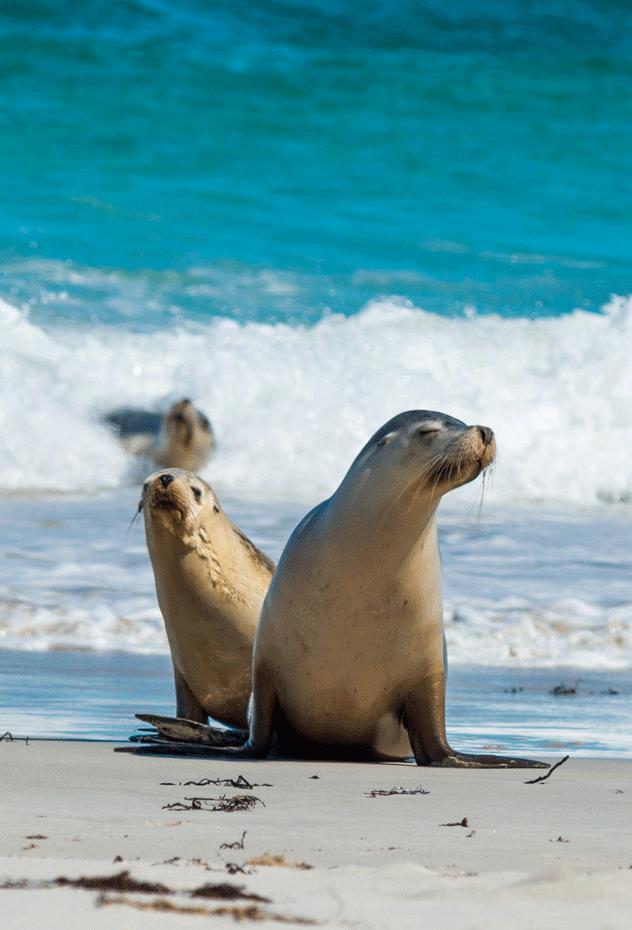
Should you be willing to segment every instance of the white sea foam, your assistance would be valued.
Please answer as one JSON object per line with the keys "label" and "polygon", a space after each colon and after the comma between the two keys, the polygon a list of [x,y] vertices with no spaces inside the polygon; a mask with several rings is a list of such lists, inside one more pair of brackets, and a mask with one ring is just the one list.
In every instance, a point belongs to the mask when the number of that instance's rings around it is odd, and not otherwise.
{"label": "white sea foam", "polygon": [[632,652],[632,603],[609,609],[602,609],[580,600],[556,601],[545,609],[535,608],[526,601],[520,606],[502,601],[495,603],[460,598],[446,601],[444,613],[445,632],[450,662],[460,664],[535,667],[563,667],[590,670],[629,669]]}
{"label": "white sea foam", "polygon": [[[504,603],[477,602],[462,598],[446,600],[444,615],[446,639],[450,665],[558,668],[593,670],[629,670],[632,651],[632,603],[610,610],[600,610],[584,602],[558,602],[545,610],[511,606]],[[68,591],[63,604],[43,607],[0,597],[0,648],[24,651],[75,650],[169,655],[169,650],[161,615],[152,594],[140,599],[129,598],[114,604],[102,601],[79,604],[79,598]]]}
{"label": "white sea foam", "polygon": [[403,409],[435,409],[494,428],[500,449],[491,488],[494,501],[549,499],[582,502],[632,498],[632,299],[615,297],[598,313],[579,311],[563,317],[531,320],[472,315],[454,319],[433,315],[395,298],[374,301],[356,316],[329,315],[312,327],[245,323],[214,317],[206,324],[188,323],[141,333],[98,326],[92,328],[48,327],[45,332],[7,302],[0,302],[1,425],[0,480],[5,492],[89,490],[126,484],[130,473],[128,459],[97,417],[120,404],[161,409],[177,396],[187,394],[210,416],[217,434],[218,450],[205,475],[220,487],[308,498],[332,492],[361,445],[382,422]]}

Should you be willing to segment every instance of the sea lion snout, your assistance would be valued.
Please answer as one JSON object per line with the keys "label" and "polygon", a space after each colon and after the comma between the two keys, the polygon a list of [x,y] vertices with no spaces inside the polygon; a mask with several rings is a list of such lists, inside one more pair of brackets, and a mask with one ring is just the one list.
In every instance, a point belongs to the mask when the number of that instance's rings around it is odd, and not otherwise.
{"label": "sea lion snout", "polygon": [[485,446],[489,445],[490,443],[494,441],[494,435],[493,431],[489,428],[484,426],[476,426],[479,432],[482,440]]}
{"label": "sea lion snout", "polygon": [[173,475],[168,473],[164,473],[159,476],[159,480],[165,490],[174,480]]}
{"label": "sea lion snout", "polygon": [[482,447],[479,461],[481,468],[485,468],[490,465],[494,458],[496,453],[496,442],[494,432],[488,427],[478,425],[475,427],[480,437],[482,443]]}

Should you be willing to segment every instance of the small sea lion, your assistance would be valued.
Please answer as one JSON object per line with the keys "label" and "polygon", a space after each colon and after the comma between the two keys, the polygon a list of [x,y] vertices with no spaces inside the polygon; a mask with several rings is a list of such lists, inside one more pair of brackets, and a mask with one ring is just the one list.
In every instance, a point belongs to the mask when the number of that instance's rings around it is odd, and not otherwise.
{"label": "small sea lion", "polygon": [[467,755],[451,749],[445,731],[446,660],[442,610],[442,572],[437,533],[437,509],[443,494],[476,478],[494,459],[496,444],[491,428],[468,425],[448,415],[417,409],[394,417],[375,433],[356,458],[335,494],[306,515],[288,541],[264,602],[256,635],[253,663],[253,689],[248,742],[237,748],[216,750],[222,756],[264,758],[273,746],[284,755],[319,758],[390,760],[414,757],[418,765],[477,767],[548,767],[542,762],[491,755]]}
{"label": "small sea lion", "polygon": [[103,419],[115,433],[127,451],[138,456],[150,459],[160,468],[180,468],[195,472],[201,470],[210,458],[215,446],[213,431],[207,417],[196,408],[191,401],[185,398],[174,403],[165,414],[134,408],[123,408],[105,415]]}
{"label": "small sea lion", "polygon": [[208,716],[234,727],[247,727],[247,709],[251,688],[252,652],[257,621],[275,566],[227,517],[209,485],[197,476],[184,470],[171,468],[151,475],[143,485],[139,509],[143,513],[147,544],[154,573],[158,601],[163,616],[173,663],[178,717],[205,724]]}

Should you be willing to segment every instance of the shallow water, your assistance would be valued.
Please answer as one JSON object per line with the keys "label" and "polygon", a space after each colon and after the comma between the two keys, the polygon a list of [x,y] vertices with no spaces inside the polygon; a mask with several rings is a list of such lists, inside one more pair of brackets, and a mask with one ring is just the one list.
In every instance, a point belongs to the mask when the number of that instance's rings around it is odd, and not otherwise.
{"label": "shallow water", "polygon": [[[578,676],[557,670],[454,667],[450,672],[447,696],[447,733],[453,747],[473,753],[492,746],[495,752],[531,754],[545,758],[562,753],[580,756],[632,758],[632,745],[629,735],[629,713],[632,702],[632,678],[628,673],[592,672]],[[10,732],[14,738],[55,738],[99,740],[123,740],[147,726],[134,718],[136,712],[172,716],[175,711],[171,661],[167,656],[66,652],[31,653],[3,651],[0,655],[0,734]],[[563,683],[577,694],[554,696],[552,690]]]}

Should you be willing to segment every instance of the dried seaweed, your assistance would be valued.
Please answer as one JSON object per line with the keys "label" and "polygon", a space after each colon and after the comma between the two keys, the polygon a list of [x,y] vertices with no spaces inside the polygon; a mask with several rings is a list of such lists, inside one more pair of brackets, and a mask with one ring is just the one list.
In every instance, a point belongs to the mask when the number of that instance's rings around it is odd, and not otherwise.
{"label": "dried seaweed", "polygon": [[174,810],[183,811],[202,810],[212,812],[220,811],[224,812],[245,811],[253,810],[257,804],[265,805],[261,799],[251,795],[237,795],[230,798],[223,796],[219,798],[193,797],[184,799],[188,804],[181,802],[176,802],[162,806],[162,810]]}
{"label": "dried seaweed", "polygon": [[237,886],[224,882],[216,884],[207,883],[189,892],[190,897],[195,898],[232,900],[249,900],[261,903],[271,903],[270,899],[254,894],[247,894],[243,892],[243,886]]}
{"label": "dried seaweed", "polygon": [[261,866],[278,866],[287,868],[291,868],[303,870],[310,870],[314,867],[306,863],[287,862],[282,855],[273,855],[269,853],[265,853],[260,856],[248,860],[244,865]]}
{"label": "dried seaweed", "polygon": [[273,785],[266,783],[256,783],[252,784],[248,782],[243,775],[239,775],[236,779],[226,778],[216,778],[218,779],[202,778],[199,782],[193,781],[189,781],[179,784],[186,786],[204,787],[210,785],[230,787],[234,788],[250,790],[256,787],[273,787]]}
{"label": "dried seaweed", "polygon": [[104,892],[133,893],[161,894],[169,893],[169,889],[161,883],[138,881],[131,877],[127,869],[111,876],[81,877],[77,879],[70,879],[63,877],[52,880],[51,885],[61,887],[73,887]]}
{"label": "dried seaweed", "polygon": [[578,679],[574,685],[568,686],[563,683],[563,682],[551,689],[550,693],[555,696],[572,696],[576,695],[578,686],[581,680],[582,679]]}
{"label": "dried seaweed", "polygon": [[97,899],[96,906],[100,907],[111,905],[126,905],[141,910],[174,913],[184,915],[217,916],[230,916],[236,921],[247,920],[257,922],[267,920],[282,923],[314,926],[316,922],[307,918],[296,917],[266,912],[256,905],[252,905],[241,907],[221,907],[213,909],[202,907],[187,907],[175,904],[165,898],[157,898],[150,902],[140,902],[124,896],[110,896],[101,894]]}
{"label": "dried seaweed", "polygon": [[57,887],[69,887],[98,892],[103,896],[107,893],[128,894],[153,894],[168,895],[178,893],[185,894],[193,898],[198,898],[235,901],[239,900],[270,904],[270,899],[254,894],[245,893],[243,885],[233,885],[226,882],[205,884],[188,891],[177,892],[158,882],[139,881],[131,877],[129,871],[125,870],[113,875],[84,877],[73,879],[62,877],[50,880],[38,881],[24,880],[7,881],[0,885],[1,889],[41,889]]}
{"label": "dried seaweed", "polygon": [[365,792],[366,796],[373,798],[378,797],[382,797],[398,795],[426,795],[431,793],[419,787],[415,789],[409,789],[401,787],[395,787],[389,790],[379,789],[374,789],[369,792]]}

